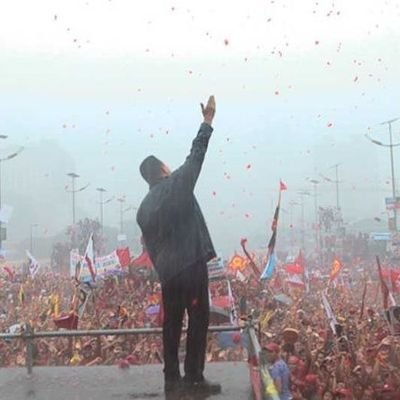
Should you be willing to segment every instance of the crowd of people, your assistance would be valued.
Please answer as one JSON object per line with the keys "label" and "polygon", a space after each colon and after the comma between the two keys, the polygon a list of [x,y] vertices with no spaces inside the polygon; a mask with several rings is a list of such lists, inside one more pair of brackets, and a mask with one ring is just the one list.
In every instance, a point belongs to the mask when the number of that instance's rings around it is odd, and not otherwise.
{"label": "crowd of people", "polygon": [[[286,367],[277,370],[292,399],[400,399],[400,340],[390,334],[383,312],[381,289],[374,265],[365,263],[354,268],[347,264],[353,279],[339,279],[334,284],[325,278],[324,273],[310,275],[307,287],[294,286],[279,269],[273,280],[261,283],[251,271],[243,271],[239,280],[237,271],[228,270],[227,279],[214,282],[211,286],[213,296],[227,296],[226,284],[228,280],[236,309],[234,323],[241,324],[241,318],[251,313],[259,323],[259,341],[271,364],[280,363]],[[160,285],[154,272],[148,269],[106,278],[90,289],[91,293],[78,323],[78,329],[139,328],[161,326],[162,314]],[[20,332],[28,322],[37,331],[57,330],[56,321],[70,310],[77,294],[77,285],[73,278],[42,269],[34,278],[15,273],[12,277],[4,274],[0,282],[0,332]],[[54,366],[59,365],[117,365],[122,368],[137,365],[163,362],[161,334],[139,335],[35,339],[34,352],[34,365]],[[209,334],[206,353],[206,361],[248,361],[247,342],[243,335],[233,332],[229,334]],[[0,367],[25,366],[26,346],[22,339],[0,340]],[[333,327],[320,297],[325,292],[338,324]],[[291,339],[286,336],[288,331],[292,332]],[[182,350],[186,340],[182,336]]]}

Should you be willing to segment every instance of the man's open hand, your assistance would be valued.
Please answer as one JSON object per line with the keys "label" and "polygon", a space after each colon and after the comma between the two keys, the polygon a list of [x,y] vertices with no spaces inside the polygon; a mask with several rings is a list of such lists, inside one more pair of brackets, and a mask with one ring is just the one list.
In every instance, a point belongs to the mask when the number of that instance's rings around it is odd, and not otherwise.
{"label": "man's open hand", "polygon": [[203,103],[201,103],[201,108],[204,119],[204,122],[210,125],[212,124],[213,119],[215,115],[216,107],[215,100],[214,96],[210,96],[206,105],[205,108]]}

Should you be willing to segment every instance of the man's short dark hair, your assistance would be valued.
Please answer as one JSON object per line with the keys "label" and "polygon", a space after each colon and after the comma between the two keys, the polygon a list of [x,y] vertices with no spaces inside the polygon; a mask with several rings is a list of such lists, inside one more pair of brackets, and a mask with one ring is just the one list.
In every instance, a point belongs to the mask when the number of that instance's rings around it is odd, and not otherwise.
{"label": "man's short dark hair", "polygon": [[153,155],[150,155],[144,159],[140,165],[140,172],[145,181],[150,184],[152,183],[160,177],[163,165],[164,165],[162,161],[161,161]]}

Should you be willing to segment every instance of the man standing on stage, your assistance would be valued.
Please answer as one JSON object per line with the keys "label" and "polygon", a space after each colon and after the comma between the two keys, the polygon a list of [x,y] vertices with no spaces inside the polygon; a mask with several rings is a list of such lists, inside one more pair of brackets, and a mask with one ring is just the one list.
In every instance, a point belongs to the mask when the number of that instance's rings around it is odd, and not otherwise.
{"label": "man standing on stage", "polygon": [[[196,136],[193,141],[191,151],[183,165],[173,172],[162,162],[152,155],[146,158],[140,165],[141,175],[149,185],[149,191],[140,206],[137,215],[137,221],[142,231],[144,242],[161,282],[164,312],[163,333],[165,391],[171,391],[181,387],[208,393],[220,393],[221,386],[205,380],[203,376],[209,319],[208,273],[206,263],[216,255],[204,218],[194,195],[194,189],[201,170],[213,128],[211,127],[215,112],[215,96],[210,96],[206,106],[201,104],[202,115],[204,119]],[[185,375],[182,382],[179,369],[178,352],[185,309],[187,310],[189,320],[184,368]]]}

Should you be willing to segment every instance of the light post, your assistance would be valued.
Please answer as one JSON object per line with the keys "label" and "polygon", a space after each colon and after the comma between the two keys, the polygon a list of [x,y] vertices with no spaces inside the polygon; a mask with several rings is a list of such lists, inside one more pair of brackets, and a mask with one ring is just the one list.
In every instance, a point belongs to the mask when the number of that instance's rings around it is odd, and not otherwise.
{"label": "light post", "polygon": [[301,201],[301,228],[302,234],[301,238],[302,248],[304,252],[305,250],[305,207],[304,196],[311,196],[311,192],[305,190],[301,190],[297,192],[300,197]]}
{"label": "light post", "polygon": [[89,185],[89,183],[86,185],[78,189],[75,189],[75,180],[80,177],[78,174],[74,173],[67,173],[67,176],[71,177],[72,189],[70,190],[66,189],[66,191],[72,193],[72,224],[75,225],[76,215],[76,211],[75,209],[76,205],[76,201],[75,197],[76,193],[80,192],[86,189]]}
{"label": "light post", "polygon": [[99,187],[95,190],[99,192],[99,196],[100,214],[100,221],[102,231],[103,229],[104,209],[104,204],[106,204],[112,201],[114,197],[112,197],[109,199],[104,201],[103,198],[104,193],[108,191],[107,190],[101,187]]}
{"label": "light post", "polygon": [[318,208],[318,195],[317,186],[320,182],[319,181],[314,179],[310,179],[309,182],[312,183],[313,187],[314,195],[314,203],[315,223],[315,238],[317,255],[320,262],[323,260],[321,260],[320,241],[319,227]]}
{"label": "light post", "polygon": [[30,253],[33,254],[33,228],[40,226],[36,223],[35,224],[31,224],[30,227]]}
{"label": "light post", "polygon": [[388,125],[389,129],[389,144],[386,144],[380,141],[373,139],[367,135],[366,136],[371,142],[377,145],[384,147],[388,147],[390,150],[391,174],[392,192],[392,196],[394,203],[393,215],[394,219],[394,231],[397,232],[397,220],[396,197],[396,186],[395,182],[394,163],[394,159],[393,148],[400,146],[400,143],[393,143],[392,136],[392,123],[398,120],[399,118],[394,119],[382,122],[380,125]]}
{"label": "light post", "polygon": [[125,202],[125,198],[121,197],[122,198],[117,198],[117,200],[120,204],[120,234],[123,234],[123,228],[124,230],[123,221],[123,215],[124,211],[123,206]]}
{"label": "light post", "polygon": [[[13,159],[21,153],[24,147],[20,147],[16,152],[12,153],[7,156],[3,157],[0,158],[0,211],[2,207],[2,163],[9,160]],[[2,226],[2,222],[0,219],[0,250],[2,249],[3,233]],[[5,135],[0,135],[0,138],[4,139],[8,137]]]}

